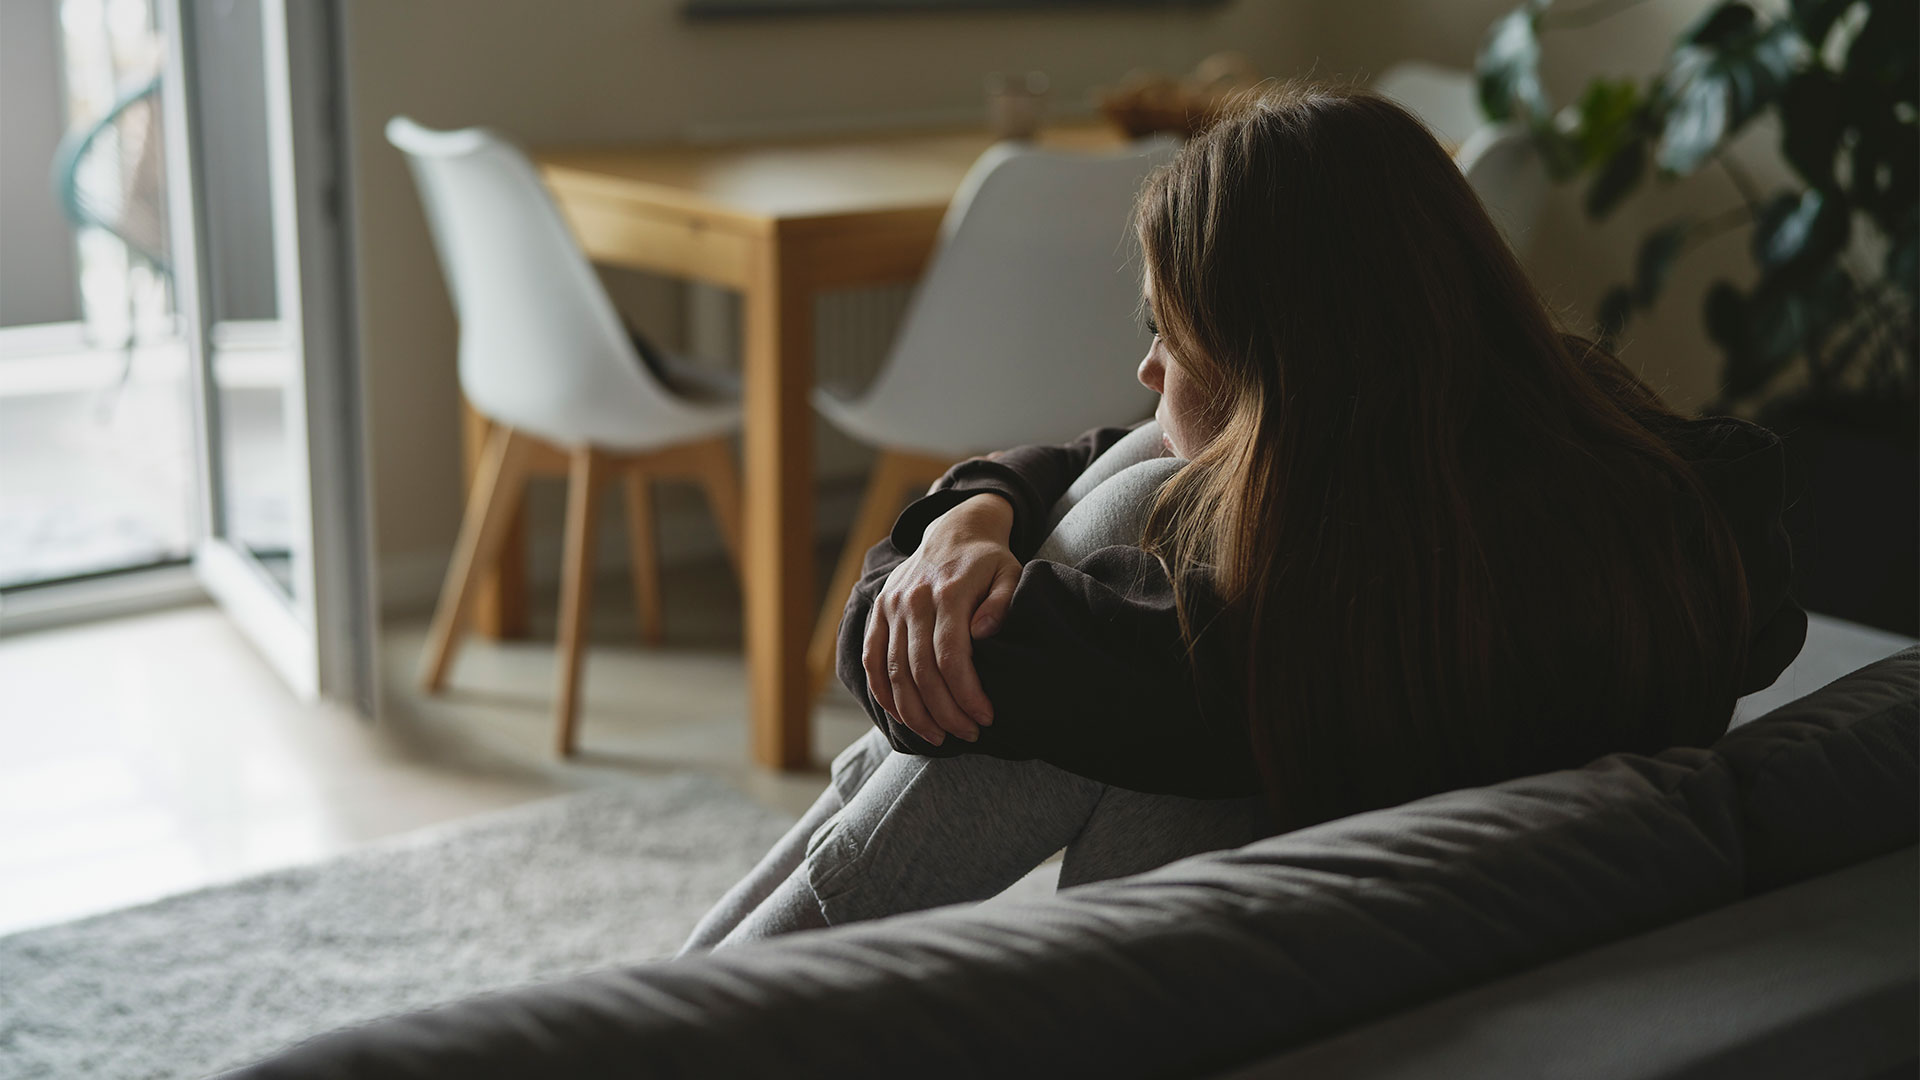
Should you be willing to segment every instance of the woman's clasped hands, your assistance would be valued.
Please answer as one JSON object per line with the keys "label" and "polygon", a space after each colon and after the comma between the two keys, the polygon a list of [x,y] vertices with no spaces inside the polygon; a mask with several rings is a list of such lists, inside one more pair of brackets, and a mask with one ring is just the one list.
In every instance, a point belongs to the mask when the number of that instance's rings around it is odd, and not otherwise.
{"label": "woman's clasped hands", "polygon": [[867,623],[862,659],[869,691],[882,708],[929,744],[940,745],[950,735],[972,742],[978,739],[980,728],[993,723],[993,709],[973,664],[973,640],[995,634],[1006,616],[1022,566],[1009,548],[1014,510],[1004,498],[984,493],[959,504],[926,527],[919,548],[891,573],[876,598]]}

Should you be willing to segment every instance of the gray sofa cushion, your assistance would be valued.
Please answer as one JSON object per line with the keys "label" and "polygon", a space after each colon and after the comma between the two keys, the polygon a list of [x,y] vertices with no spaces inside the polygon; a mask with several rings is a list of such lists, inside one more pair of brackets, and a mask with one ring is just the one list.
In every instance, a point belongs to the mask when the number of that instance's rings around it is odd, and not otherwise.
{"label": "gray sofa cushion", "polygon": [[1889,656],[1728,734],[1714,748],[1731,766],[1738,783],[1750,890],[1762,890],[1842,867],[1914,841],[1916,806],[1920,806],[1920,646]]}
{"label": "gray sofa cushion", "polygon": [[[1766,857],[1769,875],[1815,864],[1803,852],[1820,837],[1777,820],[1798,799],[1814,827],[1863,838],[1844,842],[1862,857],[1915,842],[1911,801],[1883,828],[1881,794],[1841,791],[1850,785],[1913,785],[1911,755],[1889,771],[1857,767],[1836,730],[1911,748],[1914,716],[1862,688],[1915,670],[1911,652],[1828,688],[1807,710],[1756,720],[1719,752],[1681,749],[1651,759],[1621,754],[1579,769],[1446,794],[1173,864],[1137,877],[1069,890],[1046,902],[992,909],[948,909],[777,940],[687,961],[603,973],[500,994],[326,1036],[234,1075],[252,1078],[813,1075],[975,1076],[994,1073],[1134,1076],[1188,1074],[1225,1068],[1513,972],[1733,902],[1747,887],[1745,826],[1760,829],[1759,846],[1802,855]],[[1872,716],[1843,719],[1864,702]],[[1806,720],[1827,709],[1835,723]]]}
{"label": "gray sofa cushion", "polygon": [[1277,1047],[1550,958],[1729,902],[1741,889],[1730,774],[1705,751],[1682,751],[1665,760],[1617,757],[1583,769],[1443,795],[1182,862],[1130,879],[1069,890],[1049,901],[1000,909],[950,909],[796,936],[692,960],[605,973],[493,996],[325,1037],[238,1075],[253,1077],[816,1076],[881,1073],[968,1077],[994,1073],[1137,1076],[1223,1067]]}
{"label": "gray sofa cushion", "polygon": [[1913,1075],[1920,1033],[1920,972],[1916,972],[1917,849],[1910,848],[1781,889],[1399,1014],[1233,1073],[1233,1080],[1334,1077],[1350,1080],[1424,1080],[1433,1076],[1505,1080],[1577,1076],[1594,1080],[1696,1080],[1709,1077],[1745,1080],[1836,1080]]}

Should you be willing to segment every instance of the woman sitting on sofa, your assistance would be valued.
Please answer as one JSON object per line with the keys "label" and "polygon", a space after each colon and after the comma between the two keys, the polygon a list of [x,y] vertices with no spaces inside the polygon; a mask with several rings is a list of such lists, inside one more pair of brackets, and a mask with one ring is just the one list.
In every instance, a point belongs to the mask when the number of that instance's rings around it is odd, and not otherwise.
{"label": "woman sitting on sofa", "polygon": [[879,728],[840,756],[822,799],[694,931],[689,950],[994,895],[1064,846],[1061,887],[1139,872],[1191,854],[1435,793],[1584,763],[1606,753],[1706,744],[1726,729],[1736,697],[1769,684],[1800,648],[1806,620],[1789,596],[1780,446],[1771,433],[1733,419],[1682,420],[1608,353],[1561,332],[1447,152],[1401,108],[1364,90],[1291,87],[1248,103],[1195,139],[1143,191],[1137,216],[1152,344],[1138,377],[1161,396],[1156,416],[1167,454],[1188,461],[1157,489],[1141,535],[1115,536],[1066,562],[1037,558],[1057,499],[1127,432],[1099,430],[1067,446],[1021,448],[958,465],[872,550],[840,631],[839,673]]}

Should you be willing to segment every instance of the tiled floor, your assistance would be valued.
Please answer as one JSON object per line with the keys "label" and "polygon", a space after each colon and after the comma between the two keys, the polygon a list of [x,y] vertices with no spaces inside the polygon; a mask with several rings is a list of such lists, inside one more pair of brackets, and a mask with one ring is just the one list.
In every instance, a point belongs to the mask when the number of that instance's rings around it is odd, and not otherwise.
{"label": "tiled floor", "polygon": [[[580,758],[563,764],[550,756],[551,639],[511,643],[473,642],[461,658],[446,696],[427,701],[411,689],[425,621],[389,626],[383,648],[389,691],[385,716],[376,727],[329,707],[298,704],[215,608],[204,606],[0,640],[0,932],[82,915],[269,868],[320,858],[393,834],[578,788],[693,768],[721,776],[766,803],[796,814],[818,793],[825,774],[774,775],[747,764],[744,677],[737,649],[737,593],[723,571],[676,574],[666,585],[669,647],[644,651],[634,643],[622,582],[606,583],[588,667]],[[866,727],[850,700],[823,703],[816,722],[817,759],[823,762]]]}
{"label": "tiled floor", "polygon": [[739,595],[730,573],[716,565],[668,572],[662,582],[667,644],[653,649],[639,646],[625,579],[602,580],[592,608],[591,649],[584,671],[578,754],[562,765],[553,758],[554,604],[544,598],[533,603],[532,637],[507,643],[469,637],[440,696],[421,696],[414,683],[425,635],[425,617],[389,625],[381,652],[386,659],[388,726],[409,733],[442,757],[454,748],[579,785],[691,768],[721,776],[767,804],[796,815],[812,802],[825,782],[824,763],[869,727],[865,716],[837,685],[830,688],[814,713],[815,772],[779,775],[749,764],[745,674],[739,650]]}

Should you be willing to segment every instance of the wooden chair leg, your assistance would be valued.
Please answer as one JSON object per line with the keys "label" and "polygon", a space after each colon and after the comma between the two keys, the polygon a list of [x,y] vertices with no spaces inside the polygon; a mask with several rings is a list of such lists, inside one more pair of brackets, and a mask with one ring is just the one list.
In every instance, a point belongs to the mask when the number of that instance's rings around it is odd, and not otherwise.
{"label": "wooden chair leg", "polygon": [[[496,639],[525,638],[528,634],[527,562],[527,530],[524,503],[504,528],[505,536],[499,547],[499,554],[489,567],[483,567],[473,587],[465,631]],[[472,488],[490,436],[498,425],[477,410],[462,397],[463,483]],[[534,455],[530,455],[529,474],[535,471]]]}
{"label": "wooden chair leg", "polygon": [[530,438],[500,424],[490,434],[479,461],[456,546],[429,631],[421,674],[422,689],[432,694],[442,686],[455,657],[477,592],[477,581],[495,565],[512,528],[525,486]]}
{"label": "wooden chair leg", "polygon": [[570,756],[575,748],[580,676],[591,601],[594,538],[600,492],[608,465],[605,455],[589,446],[571,451],[562,572],[558,645],[558,678],[556,698],[556,749],[561,757]]}
{"label": "wooden chair leg", "polygon": [[947,466],[940,461],[882,449],[877,460],[825,597],[809,648],[807,660],[811,695],[817,698],[832,675],[839,627],[846,603],[860,575],[866,552],[888,534],[910,489],[925,485],[938,478]]}
{"label": "wooden chair leg", "polygon": [[662,621],[659,568],[651,492],[651,477],[639,467],[626,469],[623,478],[631,558],[631,571],[636,603],[636,613],[642,641],[649,645],[658,645],[662,638]]}
{"label": "wooden chair leg", "polygon": [[724,545],[738,576],[744,573],[741,554],[743,529],[742,521],[743,505],[740,484],[729,440],[722,438],[702,444],[699,449],[698,479],[707,497]]}

